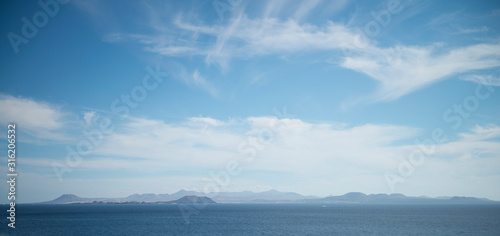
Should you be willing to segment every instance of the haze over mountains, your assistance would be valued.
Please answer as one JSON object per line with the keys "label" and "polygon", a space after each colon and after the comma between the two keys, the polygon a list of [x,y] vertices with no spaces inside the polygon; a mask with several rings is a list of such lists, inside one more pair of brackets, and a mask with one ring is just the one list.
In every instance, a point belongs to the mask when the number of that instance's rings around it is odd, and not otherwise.
{"label": "haze over mountains", "polygon": [[271,190],[263,192],[253,192],[249,191],[237,192],[228,192],[210,193],[206,194],[201,192],[182,190],[173,194],[134,194],[124,198],[84,198],[71,194],[65,194],[51,201],[41,202],[44,204],[56,204],[87,203],[98,202],[103,203],[120,202],[167,203],[189,203],[181,200],[187,196],[192,197],[197,196],[202,197],[206,197],[218,203],[346,203],[391,204],[423,204],[427,203],[438,204],[477,204],[500,203],[500,202],[490,200],[485,198],[463,197],[442,197],[432,198],[423,196],[417,197],[406,196],[402,194],[372,194],[368,195],[357,192],[353,192],[338,196],[331,196],[323,198],[312,196],[306,196],[292,192],[282,192],[275,190]]}
{"label": "haze over mountains", "polygon": [[[122,200],[114,201],[99,201],[95,200],[90,202],[88,201],[81,201],[67,203],[70,204],[209,204],[216,203],[216,202],[209,198],[204,196],[200,196],[188,195],[175,200],[169,201],[126,201]],[[73,195],[71,196],[78,198],[77,196]]]}

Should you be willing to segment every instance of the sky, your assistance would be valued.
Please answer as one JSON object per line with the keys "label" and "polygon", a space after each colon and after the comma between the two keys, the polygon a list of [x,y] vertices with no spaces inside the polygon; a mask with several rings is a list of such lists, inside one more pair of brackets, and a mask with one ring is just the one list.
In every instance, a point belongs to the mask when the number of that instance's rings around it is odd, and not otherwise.
{"label": "sky", "polygon": [[[137,193],[173,193],[182,189],[207,192],[280,190],[322,197],[350,192],[377,193],[401,193],[412,196],[472,196],[500,200],[500,1],[444,1],[404,0],[374,1],[276,0],[154,1],[43,0],[39,1],[5,1],[1,2],[0,49],[0,132],[7,135],[7,124],[16,123],[16,202],[37,202],[50,200],[67,193],[85,197],[123,197]],[[1,145],[0,173],[7,173],[7,139]],[[7,203],[8,186],[5,182],[0,189],[0,203]]]}

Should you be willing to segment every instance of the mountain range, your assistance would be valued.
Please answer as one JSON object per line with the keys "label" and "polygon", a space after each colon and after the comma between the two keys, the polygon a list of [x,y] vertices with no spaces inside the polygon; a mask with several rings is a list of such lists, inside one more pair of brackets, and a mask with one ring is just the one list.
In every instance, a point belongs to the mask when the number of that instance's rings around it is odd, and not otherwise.
{"label": "mountain range", "polygon": [[237,192],[228,192],[210,193],[206,194],[201,192],[181,190],[172,194],[135,194],[122,198],[84,198],[71,194],[65,194],[53,200],[39,203],[41,204],[59,204],[82,203],[91,203],[95,202],[106,203],[118,202],[127,203],[139,202],[144,203],[189,203],[180,200],[187,196],[194,197],[206,197],[211,201],[219,203],[351,203],[384,204],[466,204],[477,204],[500,203],[500,202],[491,200],[485,198],[465,197],[440,197],[434,198],[423,196],[418,197],[406,196],[402,194],[371,194],[367,195],[359,192],[352,192],[339,196],[330,196],[322,198],[311,196],[306,196],[292,192],[282,192],[275,190],[271,190],[263,192],[253,192],[249,191]]}
{"label": "mountain range", "polygon": [[[71,202],[68,204],[205,204],[209,203],[207,204],[217,203],[211,199],[207,197],[201,196],[185,196],[181,198],[176,200],[170,201],[123,201],[122,199],[117,201],[98,201],[96,200],[91,202],[87,201],[81,201]],[[81,197],[80,200],[82,199]]]}

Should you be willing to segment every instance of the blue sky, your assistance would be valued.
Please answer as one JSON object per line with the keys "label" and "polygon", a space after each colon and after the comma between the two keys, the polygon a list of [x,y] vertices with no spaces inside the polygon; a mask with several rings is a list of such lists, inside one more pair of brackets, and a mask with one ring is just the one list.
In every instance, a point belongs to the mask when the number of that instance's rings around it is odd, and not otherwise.
{"label": "blue sky", "polygon": [[[403,193],[408,195],[447,196],[461,195],[483,197],[500,200],[500,24],[500,4],[496,1],[419,1],[415,0],[373,1],[245,1],[241,0],[124,2],[41,0],[2,3],[0,32],[6,37],[0,43],[0,119],[4,133],[9,122],[18,123],[18,202],[47,201],[64,193],[73,193],[83,197],[119,197],[137,193],[172,193],[179,190],[260,191],[274,189],[318,196],[338,195],[353,191],[369,193]],[[4,157],[0,169],[6,173],[7,161]],[[6,185],[0,193],[7,194]],[[6,144],[0,148],[6,154]]]}

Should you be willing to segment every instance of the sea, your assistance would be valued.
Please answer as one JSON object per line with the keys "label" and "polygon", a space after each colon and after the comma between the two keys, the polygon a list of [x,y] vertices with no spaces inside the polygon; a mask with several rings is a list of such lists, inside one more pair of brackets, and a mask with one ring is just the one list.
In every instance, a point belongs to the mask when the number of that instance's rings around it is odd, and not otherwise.
{"label": "sea", "polygon": [[[6,217],[3,217],[3,224],[0,228],[0,235],[166,235],[496,235],[500,235],[500,204],[453,205],[427,204],[396,205],[364,204],[219,204],[200,205],[117,204],[99,205],[86,204],[52,205],[16,205],[16,218],[15,229],[8,227]],[[8,207],[4,205],[4,216]]]}

